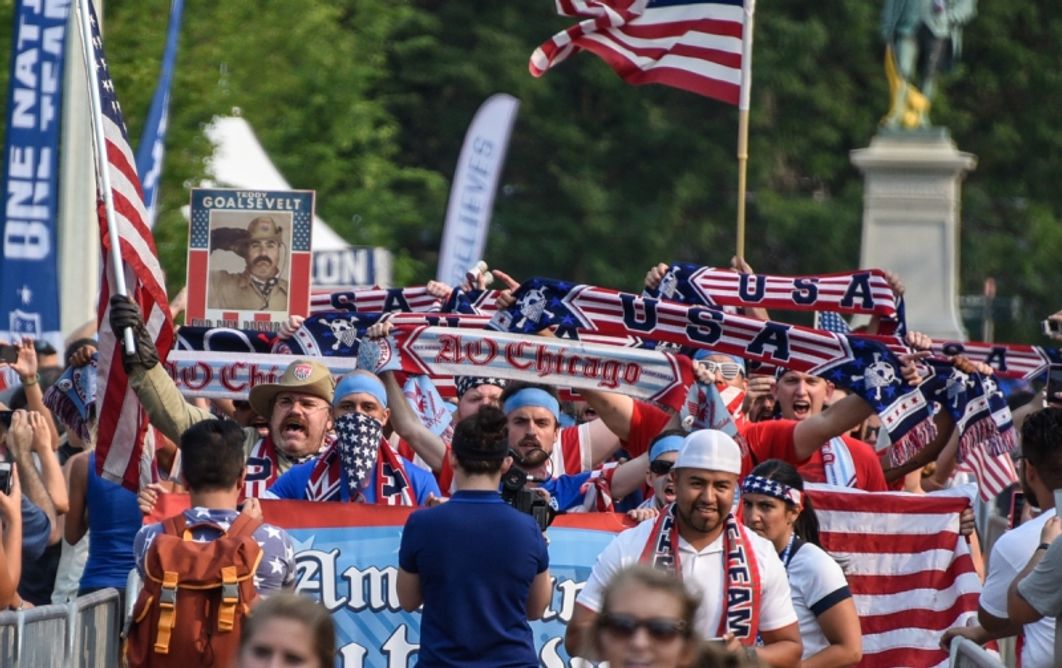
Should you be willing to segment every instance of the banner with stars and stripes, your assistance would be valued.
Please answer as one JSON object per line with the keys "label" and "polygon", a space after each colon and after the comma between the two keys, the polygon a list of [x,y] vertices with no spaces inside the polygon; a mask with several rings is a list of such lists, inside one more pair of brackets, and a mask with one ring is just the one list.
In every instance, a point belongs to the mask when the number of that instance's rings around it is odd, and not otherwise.
{"label": "banner with stars and stripes", "polygon": [[311,234],[314,206],[314,191],[257,191],[210,189],[193,189],[191,197],[187,282],[188,290],[187,323],[195,326],[235,328],[260,331],[275,331],[292,315],[305,316],[309,314],[311,270]]}

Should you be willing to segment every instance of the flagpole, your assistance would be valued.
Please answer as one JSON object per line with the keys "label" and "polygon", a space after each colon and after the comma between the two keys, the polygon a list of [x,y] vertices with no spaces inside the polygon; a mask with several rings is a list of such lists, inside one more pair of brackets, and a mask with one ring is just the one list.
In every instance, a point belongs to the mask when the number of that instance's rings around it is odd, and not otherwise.
{"label": "flagpole", "polygon": [[738,184],[736,250],[737,258],[745,258],[745,234],[749,119],[753,33],[753,19],[756,0],[745,0],[745,18],[742,60],[741,85],[739,104],[739,120],[737,150],[738,168]]}
{"label": "flagpole", "polygon": [[[127,296],[127,289],[124,272],[119,268],[123,267],[108,165],[106,157],[106,142],[99,89],[99,79],[94,55],[91,28],[89,22],[89,0],[78,0],[79,25],[81,29],[82,43],[86,69],[89,79],[89,92],[97,173],[105,207],[112,260],[114,285],[116,294]],[[124,344],[126,353],[132,356],[136,351],[132,328],[126,328],[123,333]]]}

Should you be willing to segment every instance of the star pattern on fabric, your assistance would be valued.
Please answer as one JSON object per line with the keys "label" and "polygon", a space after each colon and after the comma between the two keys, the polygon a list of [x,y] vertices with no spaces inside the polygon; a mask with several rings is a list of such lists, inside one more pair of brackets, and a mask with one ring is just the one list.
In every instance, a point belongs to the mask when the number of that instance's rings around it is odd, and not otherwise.
{"label": "star pattern on fabric", "polygon": [[335,422],[335,432],[337,436],[337,446],[341,463],[353,496],[355,491],[368,476],[376,460],[382,436],[382,426],[375,418],[355,413],[340,417]]}

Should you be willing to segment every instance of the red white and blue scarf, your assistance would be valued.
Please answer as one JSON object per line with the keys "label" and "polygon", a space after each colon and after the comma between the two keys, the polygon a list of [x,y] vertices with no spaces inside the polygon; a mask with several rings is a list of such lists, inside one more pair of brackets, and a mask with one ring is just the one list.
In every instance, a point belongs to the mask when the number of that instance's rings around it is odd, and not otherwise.
{"label": "red white and blue scarf", "polygon": [[839,313],[876,315],[883,318],[881,331],[891,333],[902,326],[903,311],[901,301],[896,298],[884,271],[876,269],[808,276],[784,276],[743,273],[685,263],[670,265],[658,288],[646,291],[648,296],[689,304],[720,308],[727,306],[748,308],[753,307],[781,310],[812,311],[827,311]]}
{"label": "red white and blue scarf", "polygon": [[347,501],[364,504],[366,497],[362,489],[370,475],[375,474],[369,484],[374,485],[376,505],[416,506],[417,502],[412,485],[401,461],[383,438],[381,423],[370,417],[356,413],[335,419],[336,441],[321,454],[313,468],[307,485],[306,499],[313,501]]}
{"label": "red white and blue scarf", "polygon": [[[759,569],[755,554],[745,528],[730,513],[725,520],[723,548],[725,566],[726,592],[717,635],[721,637],[730,632],[745,646],[751,646],[756,642],[760,614],[761,592]],[[679,532],[675,518],[675,505],[673,502],[661,512],[656,519],[640,558],[641,562],[656,568],[673,572],[681,579],[682,574],[678,544]],[[706,600],[705,605],[712,604]]]}

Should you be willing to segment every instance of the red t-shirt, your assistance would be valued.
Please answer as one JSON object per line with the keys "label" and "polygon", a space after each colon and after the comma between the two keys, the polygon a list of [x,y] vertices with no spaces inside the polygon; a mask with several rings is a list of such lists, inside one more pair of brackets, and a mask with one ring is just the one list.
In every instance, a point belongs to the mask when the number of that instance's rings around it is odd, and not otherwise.
{"label": "red t-shirt", "polygon": [[631,458],[635,458],[646,452],[653,440],[664,428],[670,419],[670,414],[649,403],[635,400],[633,404],[628,437],[625,443],[626,449]]}
{"label": "red t-shirt", "polygon": [[[773,420],[748,424],[741,432],[748,446],[748,454],[743,463],[742,478],[758,464],[768,459],[777,458],[794,465],[806,482],[822,483],[827,482],[822,451],[817,449],[807,460],[797,461],[794,447],[793,434],[798,421],[790,420]],[[873,448],[868,444],[845,435],[843,439],[851,455],[855,470],[856,483],[853,487],[869,491],[888,491],[881,466]]]}

